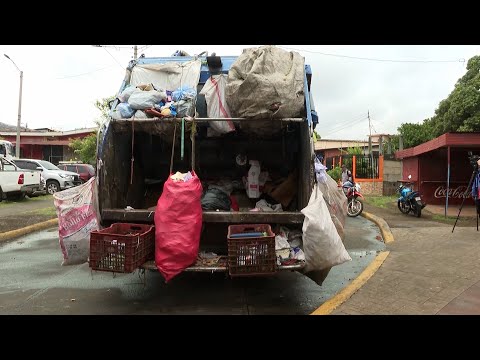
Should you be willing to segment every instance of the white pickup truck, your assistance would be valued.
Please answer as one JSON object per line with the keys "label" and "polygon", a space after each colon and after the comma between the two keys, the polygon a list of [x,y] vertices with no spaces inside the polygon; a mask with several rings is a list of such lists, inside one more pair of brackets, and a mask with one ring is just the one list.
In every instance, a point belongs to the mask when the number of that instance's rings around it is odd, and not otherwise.
{"label": "white pickup truck", "polygon": [[15,198],[20,199],[27,195],[31,196],[43,190],[43,186],[41,177],[41,173],[37,171],[31,171],[18,168],[15,164],[8,160],[0,153],[0,202],[5,198]]}

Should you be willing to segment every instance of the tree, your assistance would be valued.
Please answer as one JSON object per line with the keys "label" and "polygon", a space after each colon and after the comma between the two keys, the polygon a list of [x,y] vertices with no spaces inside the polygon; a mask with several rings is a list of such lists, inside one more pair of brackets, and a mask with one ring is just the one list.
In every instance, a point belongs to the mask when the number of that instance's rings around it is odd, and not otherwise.
{"label": "tree", "polygon": [[398,128],[398,132],[402,135],[403,139],[403,144],[404,148],[408,148],[413,147],[430,140],[434,138],[433,130],[430,125],[429,120],[424,120],[423,124],[404,123]]}
{"label": "tree", "polygon": [[[82,139],[76,139],[71,141],[69,145],[79,157],[82,162],[94,165],[96,164],[97,136],[97,132],[96,132]],[[112,96],[95,101],[94,106],[99,110],[101,114],[100,118],[95,119],[95,123],[99,128],[103,122],[108,119],[108,114],[110,110],[110,106],[109,103],[116,97]]]}
{"label": "tree", "polygon": [[96,165],[96,156],[97,138],[97,134],[93,133],[82,139],[76,139],[70,142],[69,146],[74,149],[74,153],[78,155],[80,159],[83,163],[87,163],[92,165]]}
{"label": "tree", "polygon": [[363,155],[363,151],[361,147],[359,146],[355,146],[353,147],[348,147],[347,149],[347,153],[350,155]]}
{"label": "tree", "polygon": [[480,55],[470,58],[467,64],[467,71],[465,75],[458,80],[453,91],[449,95],[446,99],[442,100],[439,105],[432,120],[435,130],[435,137],[447,132],[454,131],[480,131]]}
{"label": "tree", "polygon": [[480,56],[477,55],[468,60],[467,67],[467,72],[457,82],[453,90],[446,99],[442,100],[435,111],[435,115],[429,119],[425,119],[422,124],[404,123],[398,129],[399,133],[403,136],[405,148],[411,147],[439,136],[447,132],[452,132],[456,131],[461,132],[480,131]]}

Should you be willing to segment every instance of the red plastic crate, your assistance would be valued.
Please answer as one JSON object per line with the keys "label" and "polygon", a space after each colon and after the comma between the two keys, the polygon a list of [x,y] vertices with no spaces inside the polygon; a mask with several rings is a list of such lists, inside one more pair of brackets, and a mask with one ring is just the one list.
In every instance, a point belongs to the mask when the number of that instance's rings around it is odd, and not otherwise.
{"label": "red plastic crate", "polygon": [[122,223],[114,223],[110,227],[100,230],[91,232],[90,237],[90,251],[89,266],[94,270],[124,273],[130,273],[134,271],[145,262],[154,258],[155,231],[153,225]]}
{"label": "red plastic crate", "polygon": [[[228,240],[228,263],[229,273],[231,277],[248,276],[252,276],[271,275],[275,273],[277,269],[276,263],[275,242],[275,235],[272,231],[270,225],[266,224],[244,224],[242,225],[230,225],[228,228],[227,242]],[[254,237],[232,237],[232,235],[245,234],[243,233],[257,232],[266,233],[266,236]]]}

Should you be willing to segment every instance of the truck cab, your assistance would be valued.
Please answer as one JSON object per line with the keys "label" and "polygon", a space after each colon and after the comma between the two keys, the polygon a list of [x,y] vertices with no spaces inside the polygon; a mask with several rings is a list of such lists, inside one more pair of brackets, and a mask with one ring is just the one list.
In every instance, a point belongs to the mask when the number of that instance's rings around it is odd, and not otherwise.
{"label": "truck cab", "polygon": [[[128,85],[136,86],[145,69],[175,67],[175,71],[183,71],[185,65],[193,61],[201,61],[199,80],[195,87],[197,91],[194,116],[185,118],[142,118],[118,119],[111,118],[100,127],[97,150],[97,174],[98,200],[101,222],[104,227],[117,222],[153,224],[155,207],[171,170],[170,165],[173,161],[173,171],[187,172],[193,169],[202,181],[204,191],[212,184],[226,183],[232,196],[236,199],[236,209],[203,209],[203,226],[199,249],[222,254],[226,254],[228,226],[234,224],[271,224],[272,229],[282,226],[301,230],[304,218],[301,211],[308,203],[314,183],[314,151],[312,135],[317,121],[310,90],[312,72],[309,65],[304,65],[303,110],[299,117],[278,119],[208,118],[206,99],[200,92],[209,78],[215,74],[227,74],[237,58],[232,56],[215,56],[215,67],[208,56],[174,56],[169,57],[142,58],[130,62],[123,82],[118,93],[118,97]],[[260,199],[247,196],[244,183],[248,176],[250,160],[258,161],[262,172],[269,174],[261,186],[265,196],[260,197],[267,202],[283,203],[282,211],[254,211]],[[211,121],[232,121],[236,130],[219,136],[211,133]],[[285,267],[285,269],[302,271],[302,267]],[[112,106],[113,110],[121,101],[117,98]],[[324,271],[318,278],[324,278],[329,271]],[[215,271],[206,266],[203,271]],[[191,271],[202,271],[197,268]]]}
{"label": "truck cab", "polygon": [[14,147],[12,143],[8,141],[4,140],[0,140],[0,157],[2,157],[8,160],[12,160],[13,159],[15,155],[14,151]]}

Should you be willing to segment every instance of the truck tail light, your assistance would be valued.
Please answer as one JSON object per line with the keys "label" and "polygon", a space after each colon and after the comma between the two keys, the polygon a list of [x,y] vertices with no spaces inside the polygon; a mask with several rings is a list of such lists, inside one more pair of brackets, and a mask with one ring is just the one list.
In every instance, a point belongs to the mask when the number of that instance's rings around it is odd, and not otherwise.
{"label": "truck tail light", "polygon": [[18,184],[24,184],[24,174],[22,174],[24,173],[20,174],[18,180]]}

